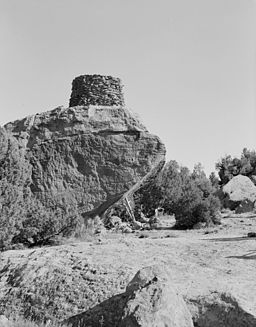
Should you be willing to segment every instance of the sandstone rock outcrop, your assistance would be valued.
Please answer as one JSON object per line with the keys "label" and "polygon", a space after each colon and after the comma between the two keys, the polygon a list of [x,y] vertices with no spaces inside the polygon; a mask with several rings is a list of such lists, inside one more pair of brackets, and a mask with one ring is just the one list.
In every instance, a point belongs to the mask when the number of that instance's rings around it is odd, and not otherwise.
{"label": "sandstone rock outcrop", "polygon": [[222,192],[223,192],[225,196],[224,200],[224,204],[231,209],[236,209],[236,213],[248,212],[252,211],[254,207],[254,204],[256,200],[256,187],[252,181],[248,177],[241,175],[237,175],[230,180],[223,188]]}
{"label": "sandstone rock outcrop", "polygon": [[[28,167],[26,179],[26,187],[30,193],[47,206],[56,207],[63,207],[71,205],[87,215],[96,215],[102,213],[108,206],[119,198],[153,169],[165,160],[165,148],[159,138],[149,133],[145,127],[124,105],[121,83],[119,79],[97,75],[86,75],[77,77],[73,82],[73,87],[70,102],[71,107],[67,108],[59,107],[54,110],[34,115],[5,125],[4,128],[7,134],[11,135],[22,150],[22,157]],[[0,158],[5,150],[0,149]]]}
{"label": "sandstone rock outcrop", "polygon": [[64,322],[73,327],[100,326],[100,319],[102,322],[102,326],[107,327],[193,327],[192,317],[186,306],[185,302],[175,289],[168,275],[163,266],[156,265],[143,268],[137,272],[126,288],[126,292],[115,296],[86,312],[70,318]]}
{"label": "sandstone rock outcrop", "polygon": [[120,327],[184,327],[192,327],[193,325],[191,315],[186,306],[181,296],[178,295],[169,277],[163,267],[156,265],[144,268],[139,271],[138,272],[127,286],[126,291],[128,298],[123,310]]}

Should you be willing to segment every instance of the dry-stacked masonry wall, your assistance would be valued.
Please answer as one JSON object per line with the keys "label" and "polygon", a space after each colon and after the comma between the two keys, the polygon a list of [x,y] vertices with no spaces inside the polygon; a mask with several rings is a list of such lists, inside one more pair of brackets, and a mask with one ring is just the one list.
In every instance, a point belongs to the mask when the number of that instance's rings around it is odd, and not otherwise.
{"label": "dry-stacked masonry wall", "polygon": [[72,91],[70,100],[69,105],[70,107],[82,105],[122,106],[124,106],[124,97],[123,97],[121,80],[110,76],[94,75],[82,75],[75,78],[72,83]]}

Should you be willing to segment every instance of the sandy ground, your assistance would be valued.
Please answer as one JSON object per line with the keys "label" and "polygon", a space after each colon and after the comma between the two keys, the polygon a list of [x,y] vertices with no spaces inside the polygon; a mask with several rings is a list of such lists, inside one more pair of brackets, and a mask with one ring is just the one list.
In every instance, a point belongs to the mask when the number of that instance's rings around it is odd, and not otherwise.
{"label": "sandy ground", "polygon": [[[1,268],[4,274],[0,275],[0,301],[6,301],[14,289],[8,291],[6,280],[9,280],[4,269],[7,265],[14,268],[18,265],[24,267],[23,277],[19,277],[18,286],[31,288],[31,280],[36,279],[34,275],[28,276],[32,270],[37,272],[37,279],[45,274],[48,268],[56,267],[61,271],[72,292],[72,285],[84,285],[86,280],[82,272],[86,273],[93,286],[93,294],[98,292],[102,295],[86,305],[81,301],[80,307],[77,300],[75,307],[67,311],[67,315],[83,311],[89,308],[97,301],[101,301],[112,295],[122,292],[125,288],[127,283],[140,268],[154,264],[163,264],[170,272],[170,276],[176,288],[184,297],[192,312],[196,299],[217,292],[224,292],[229,293],[237,298],[249,312],[256,316],[256,284],[255,280],[256,262],[256,238],[247,237],[247,232],[256,232],[256,216],[242,215],[224,218],[221,225],[200,230],[180,231],[170,229],[174,222],[172,217],[166,217],[162,219],[162,225],[159,230],[147,231],[138,231],[132,234],[119,234],[109,233],[105,236],[96,237],[92,242],[73,242],[69,244],[54,247],[25,250],[7,251],[1,255]],[[90,276],[88,271],[90,265]]]}
{"label": "sandy ground", "polygon": [[[132,236],[124,236],[114,242],[105,240],[101,246],[95,248],[94,256],[104,256],[104,261],[108,260],[114,264],[122,264],[139,267],[157,263],[163,263],[170,271],[171,277],[178,289],[188,301],[197,297],[217,291],[230,293],[238,297],[240,301],[244,301],[249,311],[256,313],[256,283],[255,279],[256,261],[256,238],[247,237],[248,232],[256,232],[256,215],[241,214],[231,216],[231,218],[224,218],[220,226],[200,230],[180,231],[176,231],[168,229],[175,223],[172,217],[162,219],[162,229],[148,232],[139,232]],[[139,238],[142,234],[146,238]],[[115,255],[113,259],[113,252]]]}

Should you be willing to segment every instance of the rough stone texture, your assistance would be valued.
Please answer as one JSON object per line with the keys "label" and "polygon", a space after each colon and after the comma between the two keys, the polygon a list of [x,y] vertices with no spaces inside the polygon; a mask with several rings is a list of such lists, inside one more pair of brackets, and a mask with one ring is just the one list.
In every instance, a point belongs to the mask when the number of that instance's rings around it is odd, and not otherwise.
{"label": "rough stone texture", "polygon": [[223,192],[225,196],[224,201],[225,206],[231,209],[237,209],[237,213],[248,212],[253,210],[254,203],[256,199],[256,187],[252,181],[248,177],[241,175],[239,175],[232,178],[223,188]]}
{"label": "rough stone texture", "polygon": [[72,92],[69,105],[70,107],[82,105],[89,105],[112,106],[124,106],[124,98],[122,92],[122,86],[120,78],[115,78],[111,76],[93,75],[82,75],[73,79],[72,88]]}
{"label": "rough stone texture", "polygon": [[[152,135],[127,108],[119,106],[102,106],[108,102],[103,99],[111,93],[112,104],[124,103],[120,100],[116,101],[112,89],[116,85],[117,94],[121,95],[119,88],[119,80],[108,77],[104,78],[97,75],[78,77],[77,81],[84,79],[88,85],[92,77],[96,90],[92,89],[97,100],[88,99],[87,103],[100,103],[101,106],[80,106],[68,108],[59,107],[54,110],[34,115],[8,124],[4,126],[6,133],[14,138],[22,152],[27,167],[26,186],[30,192],[39,199],[47,206],[56,206],[64,207],[71,205],[87,216],[100,214],[111,204],[117,200],[144,177],[149,174],[152,169],[163,163],[165,156],[165,147],[158,137]],[[102,86],[96,84],[98,79],[107,82],[103,93]],[[4,156],[4,147],[0,152],[0,158]]]}
{"label": "rough stone texture", "polygon": [[[122,312],[122,308],[128,301],[121,295],[126,293],[126,287],[138,270],[151,265],[163,265],[171,271],[170,277],[175,287],[185,300],[197,326],[205,327],[196,323],[202,315],[210,317],[212,311],[214,317],[219,311],[224,315],[218,315],[224,321],[226,314],[236,316],[232,309],[228,311],[227,301],[220,302],[220,307],[216,310],[210,295],[216,295],[224,293],[232,294],[242,311],[241,319],[248,319],[248,327],[252,315],[256,320],[256,298],[255,265],[256,254],[255,247],[255,238],[246,237],[247,233],[256,230],[256,222],[255,217],[239,219],[225,218],[226,227],[217,227],[218,232],[206,234],[199,231],[193,230],[187,232],[170,230],[166,224],[164,229],[156,231],[148,231],[145,238],[138,237],[142,232],[123,235],[110,233],[99,241],[98,237],[82,242],[75,242],[60,246],[36,248],[23,250],[7,251],[1,253],[0,268],[0,312],[9,318],[18,314],[45,320],[55,318],[61,321],[68,318],[80,314],[94,322],[96,327],[104,327],[99,322],[105,320],[112,327],[117,324],[115,312]],[[240,326],[232,323],[229,326]],[[111,312],[108,308],[115,308]],[[206,308],[207,303],[211,304]]]}
{"label": "rough stone texture", "polygon": [[123,327],[192,327],[193,325],[192,318],[181,296],[179,296],[166,272],[163,267],[156,265],[144,268],[137,273],[127,287],[126,292],[128,295],[128,300],[123,309],[123,314],[119,326]]}
{"label": "rough stone texture", "polygon": [[[8,216],[19,215],[18,204],[19,203],[23,204],[24,196],[28,191],[29,193],[28,186],[30,183],[31,167],[26,159],[26,149],[15,138],[12,134],[7,132],[4,128],[0,128],[0,200],[0,217],[2,218],[7,215]],[[1,219],[0,238],[0,245],[2,240],[1,237],[2,228],[4,228],[3,219]]]}
{"label": "rough stone texture", "polygon": [[107,300],[86,312],[70,318],[64,322],[73,327],[99,326],[110,327],[193,327],[192,317],[181,296],[179,296],[165,270],[163,266],[155,265],[139,270],[126,288],[126,292],[115,296]]}

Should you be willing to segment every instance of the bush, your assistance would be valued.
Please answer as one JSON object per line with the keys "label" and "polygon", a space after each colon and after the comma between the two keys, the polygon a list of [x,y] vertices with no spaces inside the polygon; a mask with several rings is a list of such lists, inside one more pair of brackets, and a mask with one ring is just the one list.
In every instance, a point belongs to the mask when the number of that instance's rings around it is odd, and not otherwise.
{"label": "bush", "polygon": [[38,246],[55,244],[60,236],[70,236],[75,231],[80,219],[78,215],[73,215],[65,210],[58,208],[45,208],[39,200],[31,197],[28,197],[21,202],[14,202],[7,208],[3,204],[0,214],[0,249],[4,250],[17,247],[17,245],[21,244],[28,247]]}
{"label": "bush", "polygon": [[8,134],[4,129],[0,128],[0,223],[0,250],[19,247],[20,245],[29,246],[34,246],[50,244],[56,241],[59,236],[69,236],[80,221],[76,208],[65,207],[65,205],[61,208],[50,206],[50,204],[44,206],[40,201],[31,194],[31,167],[26,157],[26,153],[19,143],[13,136]]}
{"label": "bush", "polygon": [[219,217],[220,203],[218,199],[214,194],[215,190],[212,186],[210,180],[206,176],[202,168],[201,164],[196,165],[192,174],[190,173],[188,169],[181,169],[180,171],[182,183],[181,184],[182,196],[178,199],[176,209],[174,213],[176,218],[176,228],[191,228],[198,223],[205,223],[206,225],[215,224],[220,222]]}

